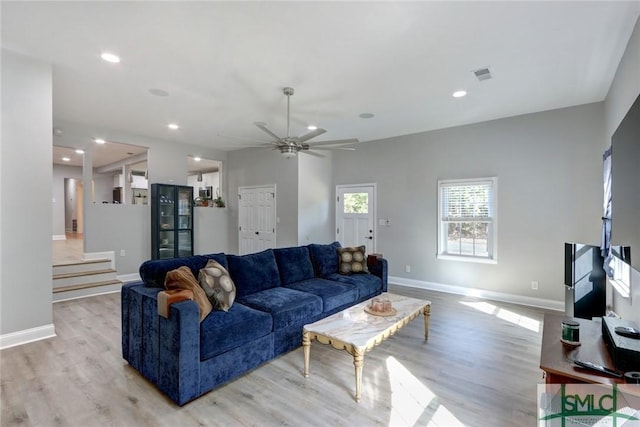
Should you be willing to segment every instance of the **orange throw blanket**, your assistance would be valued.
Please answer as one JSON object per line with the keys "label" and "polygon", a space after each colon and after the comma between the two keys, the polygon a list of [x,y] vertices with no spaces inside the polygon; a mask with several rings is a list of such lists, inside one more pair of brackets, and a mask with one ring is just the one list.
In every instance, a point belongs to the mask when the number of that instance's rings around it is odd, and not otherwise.
{"label": "orange throw blanket", "polygon": [[193,298],[199,307],[200,317],[200,323],[212,310],[212,306],[205,293],[191,271],[188,266],[184,266],[166,273],[165,284],[165,289],[186,289],[193,292]]}

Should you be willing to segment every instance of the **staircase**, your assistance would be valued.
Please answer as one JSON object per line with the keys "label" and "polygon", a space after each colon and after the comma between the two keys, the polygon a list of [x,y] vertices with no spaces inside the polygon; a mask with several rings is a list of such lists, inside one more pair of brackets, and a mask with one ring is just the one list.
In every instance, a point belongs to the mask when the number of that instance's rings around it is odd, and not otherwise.
{"label": "staircase", "polygon": [[52,273],[53,283],[53,302],[83,297],[117,291],[119,291],[123,283],[116,278],[117,271],[111,268],[111,260],[107,259],[99,259],[95,260],[87,260],[61,264],[53,265]]}

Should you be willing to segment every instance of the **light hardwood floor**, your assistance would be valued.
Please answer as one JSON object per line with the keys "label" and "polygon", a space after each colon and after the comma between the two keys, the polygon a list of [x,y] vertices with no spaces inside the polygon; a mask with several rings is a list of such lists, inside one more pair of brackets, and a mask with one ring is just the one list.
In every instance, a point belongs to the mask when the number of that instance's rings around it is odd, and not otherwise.
{"label": "light hardwood floor", "polygon": [[126,363],[121,357],[120,332],[120,294],[113,294],[56,303],[53,310],[57,337],[0,351],[1,413],[0,426],[272,426],[276,425],[317,426],[536,426],[536,385],[543,381],[539,363],[543,310],[428,291],[391,286],[390,291],[432,300],[429,342],[424,340],[424,322],[416,319],[365,356],[362,402],[354,402],[354,370],[352,359],[347,353],[312,342],[309,379],[302,376],[303,354],[301,347],[276,359],[182,407],[176,406]]}
{"label": "light hardwood floor", "polygon": [[83,256],[83,233],[66,233],[66,240],[52,240],[52,262],[54,265],[63,264],[81,261]]}

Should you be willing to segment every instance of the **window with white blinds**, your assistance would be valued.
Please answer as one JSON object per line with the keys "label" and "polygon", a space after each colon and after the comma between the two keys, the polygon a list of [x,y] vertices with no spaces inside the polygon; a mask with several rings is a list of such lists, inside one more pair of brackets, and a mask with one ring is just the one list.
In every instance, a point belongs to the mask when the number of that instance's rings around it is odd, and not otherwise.
{"label": "window with white blinds", "polygon": [[457,259],[496,261],[496,204],[497,178],[484,178],[482,179],[458,180],[439,180],[438,186],[439,221],[438,256],[442,258],[453,257]]}

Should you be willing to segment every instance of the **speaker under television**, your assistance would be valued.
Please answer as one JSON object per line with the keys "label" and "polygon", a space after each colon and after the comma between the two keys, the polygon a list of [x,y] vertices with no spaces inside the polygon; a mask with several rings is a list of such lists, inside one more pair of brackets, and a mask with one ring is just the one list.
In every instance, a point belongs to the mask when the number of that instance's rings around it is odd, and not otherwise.
{"label": "speaker under television", "polygon": [[606,308],[606,274],[603,268],[604,261],[599,246],[575,243],[565,243],[565,312],[567,316],[589,319],[604,316]]}

